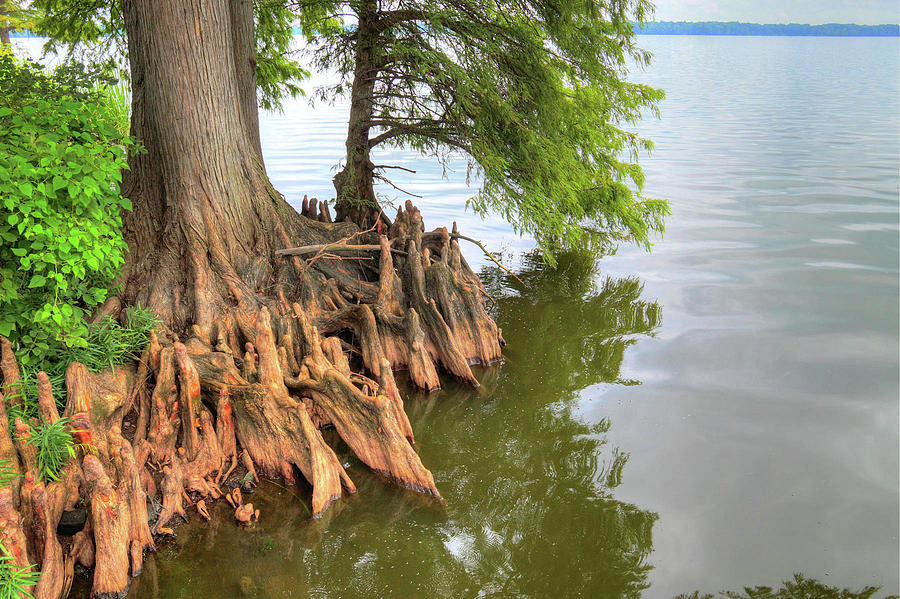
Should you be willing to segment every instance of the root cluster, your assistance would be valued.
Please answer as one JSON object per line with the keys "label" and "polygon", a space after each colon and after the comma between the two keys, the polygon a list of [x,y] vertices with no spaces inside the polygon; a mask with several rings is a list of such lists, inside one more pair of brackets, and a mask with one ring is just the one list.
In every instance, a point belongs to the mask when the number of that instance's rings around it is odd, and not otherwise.
{"label": "root cluster", "polygon": [[[227,496],[241,522],[253,521],[261,515],[235,491],[237,476],[281,478],[292,483],[299,474],[312,485],[312,512],[317,516],[355,486],[319,429],[331,425],[364,464],[398,484],[441,500],[430,471],[422,464],[414,448],[414,438],[393,373],[404,368],[416,386],[427,391],[440,387],[439,367],[462,381],[478,385],[470,366],[499,360],[503,337],[484,307],[485,291],[461,255],[457,242],[446,228],[425,233],[419,211],[408,203],[388,229],[370,233],[365,245],[327,247],[308,261],[296,256],[277,257],[278,284],[247,297],[246,280],[234,286],[233,303],[213,324],[194,325],[184,332],[165,329],[154,335],[138,363],[95,374],[76,362],[67,369],[64,417],[82,451],[68,463],[59,481],[41,481],[34,447],[25,442],[35,424],[16,419],[10,431],[6,410],[22,400],[14,388],[19,374],[9,343],[4,340],[0,364],[6,396],[0,396],[0,459],[7,459],[20,476],[0,490],[0,540],[16,565],[38,567],[43,576],[32,592],[39,599],[64,597],[76,562],[93,569],[92,598],[121,597],[142,568],[144,552],[155,548],[155,535],[171,533],[174,521],[194,511],[208,519],[207,502]],[[47,376],[40,374],[39,401],[40,417],[47,423],[60,419]],[[88,511],[85,527],[74,534],[58,534],[62,515],[81,509]],[[328,223],[328,213],[305,205],[306,216]]]}

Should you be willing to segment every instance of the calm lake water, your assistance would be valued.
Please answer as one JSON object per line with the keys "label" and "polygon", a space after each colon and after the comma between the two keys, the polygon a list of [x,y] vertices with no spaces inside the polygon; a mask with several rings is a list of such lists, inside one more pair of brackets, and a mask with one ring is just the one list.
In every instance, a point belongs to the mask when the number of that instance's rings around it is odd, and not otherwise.
{"label": "calm lake water", "polygon": [[[499,300],[494,313],[509,343],[506,364],[479,373],[484,383],[478,391],[448,383],[438,394],[409,396],[406,404],[423,459],[448,504],[440,508],[369,473],[338,440],[334,441],[360,491],[315,521],[308,520],[309,488],[264,485],[252,499],[263,511],[259,527],[239,531],[222,505],[212,524],[194,521],[148,562],[147,573],[133,583],[132,597],[415,597],[658,597],[776,583],[798,572],[839,586],[883,585],[886,592],[898,593],[899,440],[898,435],[898,225],[900,188],[899,55],[897,38],[644,37],[642,43],[657,54],[653,66],[638,78],[668,90],[661,120],[640,125],[658,149],[645,163],[648,194],[671,199],[674,214],[651,255],[629,247],[596,261],[575,255],[563,256],[558,271],[546,270],[504,223],[466,213],[465,164],[449,172],[410,153],[392,152],[383,159],[419,171],[396,177],[397,184],[417,194],[428,228],[458,220],[463,233],[480,238],[519,268],[527,290],[490,268],[483,273]],[[304,193],[330,198],[332,169],[342,154],[346,106],[309,106],[298,100],[281,115],[263,115],[263,143],[270,177],[295,206]],[[484,265],[477,249],[466,248],[470,261]]]}

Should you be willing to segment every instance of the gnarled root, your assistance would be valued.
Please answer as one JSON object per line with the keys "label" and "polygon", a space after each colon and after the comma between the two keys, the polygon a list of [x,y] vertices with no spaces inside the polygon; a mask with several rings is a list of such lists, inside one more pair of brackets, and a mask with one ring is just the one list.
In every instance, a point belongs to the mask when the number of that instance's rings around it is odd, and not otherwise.
{"label": "gnarled root", "polygon": [[[145,551],[155,549],[153,534],[172,534],[172,521],[193,506],[204,519],[210,518],[207,502],[225,495],[243,524],[256,520],[260,512],[241,499],[234,472],[258,482],[259,475],[294,481],[298,470],[312,486],[312,514],[319,517],[338,498],[357,489],[318,429],[332,425],[361,462],[398,484],[441,500],[433,478],[415,451],[413,433],[393,372],[406,368],[414,385],[426,390],[439,388],[438,365],[462,381],[478,385],[470,366],[498,361],[503,339],[484,307],[485,291],[461,255],[455,237],[444,228],[426,234],[419,211],[408,203],[392,224],[356,234],[348,223],[332,223],[326,205],[307,202],[304,211],[316,221],[287,221],[274,233],[284,246],[309,233],[320,248],[304,260],[296,255],[249,257],[242,266],[225,262],[220,248],[208,253],[218,270],[215,274],[195,247],[186,248],[184,257],[193,278],[190,300],[178,305],[155,305],[180,295],[155,288],[146,294],[156,312],[180,329],[154,332],[138,364],[95,374],[76,362],[66,372],[67,399],[64,412],[79,453],[64,469],[58,482],[41,482],[35,446],[27,442],[36,423],[16,418],[10,431],[6,409],[20,406],[19,371],[8,340],[0,339],[0,455],[16,477],[0,491],[0,540],[17,566],[38,565],[43,573],[34,596],[55,599],[66,588],[74,562],[94,568],[92,597],[124,597],[131,578],[142,572]],[[48,424],[60,418],[48,377],[38,377],[38,414]],[[88,509],[88,521],[70,538],[56,535],[62,511]],[[113,301],[104,308],[114,317],[123,303]],[[335,241],[341,249],[334,254],[327,250]]]}
{"label": "gnarled root", "polygon": [[129,507],[120,494],[113,486],[102,463],[96,456],[90,454],[84,457],[83,466],[86,480],[88,484],[91,509],[91,518],[95,544],[95,565],[91,597],[96,598],[119,598],[125,596],[129,581],[128,529],[130,522]]}

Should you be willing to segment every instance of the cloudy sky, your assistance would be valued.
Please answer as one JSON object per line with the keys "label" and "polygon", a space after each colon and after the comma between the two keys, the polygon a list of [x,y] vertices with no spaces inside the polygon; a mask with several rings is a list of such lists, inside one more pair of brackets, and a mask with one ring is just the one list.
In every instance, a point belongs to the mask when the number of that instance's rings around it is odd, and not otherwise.
{"label": "cloudy sky", "polygon": [[807,23],[811,24],[836,23],[879,24],[900,22],[900,1],[896,0],[654,0],[657,7],[656,20],[679,21],[738,21],[762,23]]}

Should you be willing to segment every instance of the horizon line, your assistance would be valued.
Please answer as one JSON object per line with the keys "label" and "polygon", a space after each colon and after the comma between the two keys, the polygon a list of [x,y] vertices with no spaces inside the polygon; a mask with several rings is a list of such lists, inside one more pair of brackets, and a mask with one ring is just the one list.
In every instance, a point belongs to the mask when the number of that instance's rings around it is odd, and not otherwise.
{"label": "horizon line", "polygon": [[726,21],[720,20],[687,21],[681,20],[676,21],[668,20],[654,20],[647,21],[643,24],[658,23],[680,23],[693,24],[716,23],[733,23],[745,25],[780,26],[787,26],[794,25],[814,27],[833,25],[864,27],[883,27],[887,26],[900,27],[900,23],[889,23],[869,24],[851,23],[835,22],[815,23],[817,24],[796,22],[784,23],[764,23],[748,21],[730,20]]}

